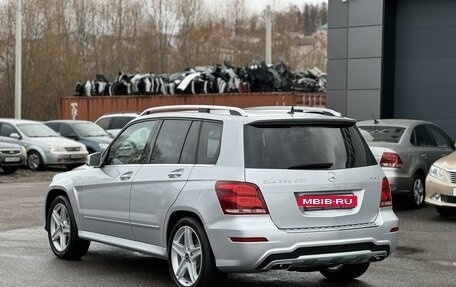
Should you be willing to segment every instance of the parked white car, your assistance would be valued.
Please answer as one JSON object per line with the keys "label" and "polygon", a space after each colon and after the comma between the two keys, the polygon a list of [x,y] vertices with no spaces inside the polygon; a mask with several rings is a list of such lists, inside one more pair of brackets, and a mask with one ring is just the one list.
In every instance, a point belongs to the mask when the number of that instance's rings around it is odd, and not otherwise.
{"label": "parked white car", "polygon": [[95,124],[99,125],[101,127],[114,137],[117,135],[126,124],[137,117],[138,117],[138,114],[132,113],[116,113],[114,114],[110,114],[104,115],[99,118],[95,121]]}
{"label": "parked white car", "polygon": [[23,146],[27,152],[27,164],[31,170],[38,170],[43,168],[48,165],[63,165],[70,169],[85,163],[88,153],[85,145],[75,141],[60,136],[54,131],[42,123],[34,121],[11,119],[0,119],[0,141],[4,142],[13,143]]}

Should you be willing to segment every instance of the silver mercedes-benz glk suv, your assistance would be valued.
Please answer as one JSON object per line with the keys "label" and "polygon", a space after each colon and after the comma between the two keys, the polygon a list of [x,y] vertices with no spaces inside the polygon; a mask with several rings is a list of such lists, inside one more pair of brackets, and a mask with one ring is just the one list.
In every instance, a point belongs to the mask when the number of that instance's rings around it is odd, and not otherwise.
{"label": "silver mercedes-benz glk suv", "polygon": [[149,109],[122,129],[104,153],[89,154],[86,167],[56,175],[51,183],[45,201],[45,224],[51,249],[57,257],[65,259],[79,258],[87,253],[91,241],[127,248],[167,259],[172,280],[176,286],[216,286],[230,272],[255,272],[277,269],[297,271],[319,271],[331,281],[347,281],[360,276],[367,270],[371,262],[383,260],[395,250],[398,238],[398,219],[393,211],[389,183],[358,130],[354,120],[342,117],[332,110],[300,107],[270,107],[247,109],[216,106],[169,106]]}

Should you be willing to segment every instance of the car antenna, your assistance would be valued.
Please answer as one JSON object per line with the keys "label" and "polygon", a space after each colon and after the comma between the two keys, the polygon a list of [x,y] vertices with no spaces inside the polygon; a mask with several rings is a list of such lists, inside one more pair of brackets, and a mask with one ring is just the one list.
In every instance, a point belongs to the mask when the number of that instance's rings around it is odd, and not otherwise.
{"label": "car antenna", "polygon": [[293,115],[295,112],[294,106],[292,106],[290,112],[289,110],[288,114]]}
{"label": "car antenna", "polygon": [[373,121],[374,119],[373,123],[375,124],[379,124],[379,123],[375,117],[375,116],[372,112]]}

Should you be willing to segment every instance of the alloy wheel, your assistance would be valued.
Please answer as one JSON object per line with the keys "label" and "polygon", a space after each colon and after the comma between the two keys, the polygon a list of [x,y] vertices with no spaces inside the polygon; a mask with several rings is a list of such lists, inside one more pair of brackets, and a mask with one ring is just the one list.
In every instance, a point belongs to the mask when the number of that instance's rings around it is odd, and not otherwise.
{"label": "alloy wheel", "polygon": [[57,251],[62,252],[66,249],[69,243],[70,235],[71,231],[69,214],[66,207],[61,203],[57,203],[53,209],[50,221],[50,231],[52,243]]}
{"label": "alloy wheel", "polygon": [[417,206],[421,205],[424,199],[424,185],[422,180],[419,177],[415,179],[413,187],[413,195],[415,202]]}
{"label": "alloy wheel", "polygon": [[38,169],[38,168],[40,164],[40,160],[39,156],[35,153],[33,153],[29,155],[28,160],[28,164],[30,168],[34,170]]}
{"label": "alloy wheel", "polygon": [[201,271],[202,259],[201,241],[195,231],[190,226],[182,226],[174,235],[171,248],[171,262],[174,274],[179,283],[184,286],[193,286],[197,281]]}

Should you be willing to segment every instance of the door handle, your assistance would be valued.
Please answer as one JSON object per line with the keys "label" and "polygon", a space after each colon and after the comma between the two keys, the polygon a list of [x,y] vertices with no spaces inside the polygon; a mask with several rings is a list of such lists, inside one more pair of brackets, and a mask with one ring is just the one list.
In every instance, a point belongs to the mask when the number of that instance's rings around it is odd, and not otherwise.
{"label": "door handle", "polygon": [[178,169],[173,171],[172,170],[169,174],[168,172],[168,177],[171,178],[179,178],[184,173],[184,169]]}
{"label": "door handle", "polygon": [[421,154],[421,157],[426,158],[427,158],[427,154]]}
{"label": "door handle", "polygon": [[130,171],[125,173],[121,175],[119,176],[121,177],[119,177],[121,181],[125,181],[130,179],[133,173],[134,172]]}

